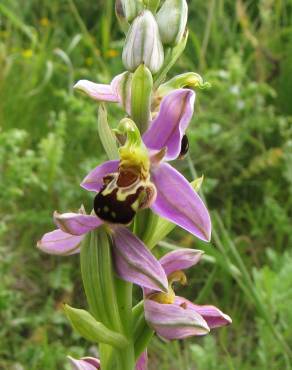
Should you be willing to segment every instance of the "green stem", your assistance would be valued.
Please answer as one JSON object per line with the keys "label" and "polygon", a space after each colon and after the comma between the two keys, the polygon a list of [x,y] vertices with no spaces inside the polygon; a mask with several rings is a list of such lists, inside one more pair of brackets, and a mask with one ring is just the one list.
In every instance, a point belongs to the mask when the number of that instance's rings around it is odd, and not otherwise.
{"label": "green stem", "polygon": [[118,352],[120,360],[121,370],[134,370],[135,364],[135,357],[133,335],[133,326],[132,303],[132,284],[124,281],[117,278],[116,281],[117,296],[121,321],[123,325],[123,332],[129,341],[129,346]]}
{"label": "green stem", "polygon": [[136,361],[140,356],[143,352],[144,352],[153,336],[154,332],[148,325],[145,319],[144,308],[144,301],[141,301],[132,309],[134,321],[134,329],[135,351],[135,355]]}
{"label": "green stem", "polygon": [[103,55],[105,56],[107,51],[109,50],[110,42],[111,31],[112,23],[112,16],[113,2],[112,0],[108,0],[104,2],[104,6],[103,13],[101,20],[101,27],[102,43],[102,47]]}
{"label": "green stem", "polygon": [[134,345],[132,331],[132,284],[127,283],[115,277],[112,261],[111,247],[112,247],[107,231],[103,226],[87,235],[84,243],[81,248],[81,270],[84,287],[90,310],[93,316],[109,328],[125,335],[130,345],[120,350],[104,344],[100,345],[100,357],[103,370],[134,370],[135,364],[135,358]]}

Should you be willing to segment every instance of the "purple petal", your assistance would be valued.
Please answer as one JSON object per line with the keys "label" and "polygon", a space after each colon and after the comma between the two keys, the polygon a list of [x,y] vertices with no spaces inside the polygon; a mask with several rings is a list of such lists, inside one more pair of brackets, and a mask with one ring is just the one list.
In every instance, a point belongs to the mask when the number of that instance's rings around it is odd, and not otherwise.
{"label": "purple petal", "polygon": [[44,252],[51,254],[58,255],[69,255],[79,253],[79,247],[82,240],[84,236],[77,236],[66,233],[58,229],[51,232],[45,234],[39,242],[38,240],[37,247]]}
{"label": "purple petal", "polygon": [[144,305],[146,321],[156,332],[159,336],[168,340],[181,339],[189,337],[208,334],[210,330],[205,320],[197,313],[193,310],[187,308],[187,309],[175,304],[162,304],[146,298]]}
{"label": "purple petal", "polygon": [[187,89],[178,89],[167,95],[162,101],[159,113],[156,119],[152,123],[150,127],[143,136],[143,141],[149,149],[159,150],[166,146],[167,149],[166,160],[171,160],[175,159],[179,156],[181,149],[181,144],[182,138],[192,117],[194,110],[195,95],[194,91]]}
{"label": "purple petal", "polygon": [[92,191],[99,192],[103,185],[103,178],[107,175],[114,172],[117,172],[119,164],[119,160],[111,160],[113,161],[108,161],[99,166],[98,166],[89,173],[82,182],[80,186],[89,191]]}
{"label": "purple petal", "polygon": [[161,264],[164,269],[167,276],[176,271],[188,269],[190,267],[198,263],[202,256],[204,252],[200,250],[182,248],[169,253],[164,256],[159,260]]}
{"label": "purple petal", "polygon": [[119,102],[119,98],[115,91],[113,89],[111,85],[99,84],[86,80],[80,80],[75,84],[74,88],[83,92],[93,99],[97,101],[110,102]]}
{"label": "purple petal", "polygon": [[147,370],[148,366],[148,361],[147,350],[143,352],[139,358],[136,364],[136,366],[135,370]]}
{"label": "purple petal", "polygon": [[211,329],[231,324],[232,323],[232,319],[231,318],[216,307],[211,305],[197,305],[181,297],[177,296],[175,302],[178,305],[184,304],[189,309],[193,310],[199,314],[204,318],[208,325]]}
{"label": "purple petal", "polygon": [[66,233],[74,235],[81,235],[85,234],[90,231],[95,229],[104,223],[98,218],[94,215],[88,215],[72,213],[68,213],[60,214],[56,211],[54,214],[54,220],[57,226]]}
{"label": "purple petal", "polygon": [[114,242],[114,260],[117,273],[123,279],[134,283],[142,287],[167,292],[168,288],[168,281],[165,273],[161,265],[141,241],[125,227],[115,227],[113,236]]}
{"label": "purple petal", "polygon": [[162,163],[152,172],[152,179],[156,186],[157,190],[157,196],[156,200],[152,206],[153,211],[162,217],[167,219],[180,226],[204,241],[209,241],[211,234],[211,223],[208,211],[197,193],[193,189],[191,185],[187,181],[181,174],[168,164]]}
{"label": "purple petal", "polygon": [[86,357],[82,358],[79,360],[75,359],[70,356],[68,356],[68,358],[73,366],[72,365],[72,369],[77,370],[95,370],[100,369],[100,362],[98,359],[91,357]]}

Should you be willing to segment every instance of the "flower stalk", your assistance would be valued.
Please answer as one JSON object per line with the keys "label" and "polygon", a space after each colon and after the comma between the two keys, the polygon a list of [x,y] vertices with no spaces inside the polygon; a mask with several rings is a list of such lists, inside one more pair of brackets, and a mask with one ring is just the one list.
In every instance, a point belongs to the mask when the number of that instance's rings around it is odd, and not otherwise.
{"label": "flower stalk", "polygon": [[[99,359],[86,356],[78,359],[69,356],[69,361],[75,370],[147,370],[147,348],[154,334],[166,340],[180,339],[208,334],[211,329],[232,323],[230,317],[212,305],[201,306],[176,295],[174,283],[184,285],[188,279],[185,270],[197,264],[203,254],[199,250],[179,248],[157,260],[151,251],[176,225],[207,243],[211,237],[211,221],[209,213],[198,193],[203,177],[190,182],[172,166],[174,160],[183,160],[187,154],[190,143],[187,137],[187,130],[194,113],[197,88],[207,87],[200,75],[192,72],[183,73],[165,82],[167,74],[184,50],[188,36],[186,25],[188,8],[185,0],[166,0],[162,3],[158,0],[117,0],[115,6],[118,20],[126,34],[122,58],[126,70],[113,78],[110,84],[102,84],[84,80],[77,82],[74,88],[100,103],[98,118],[98,134],[109,160],[91,170],[80,184],[83,189],[92,193],[92,211],[88,214],[82,205],[78,212],[54,213],[55,230],[45,234],[37,244],[38,248],[47,253],[66,256],[80,253],[81,274],[89,311],[65,305],[64,310],[74,330],[86,339],[99,345]],[[107,115],[106,103],[119,105],[125,117],[111,129]],[[133,283],[142,289],[143,299],[133,308]]]}
{"label": "flower stalk", "polygon": [[124,370],[134,368],[135,361],[134,352],[131,335],[132,327],[131,317],[132,313],[131,309],[132,285],[115,277],[112,261],[110,239],[105,229],[99,229],[90,233],[86,238],[80,253],[82,277],[83,283],[90,309],[94,314],[95,318],[107,324],[110,329],[117,330],[119,336],[123,338],[128,338],[122,343],[121,350],[113,348],[113,343],[107,342],[108,346],[103,346],[100,359],[102,368],[107,369],[115,369]]}

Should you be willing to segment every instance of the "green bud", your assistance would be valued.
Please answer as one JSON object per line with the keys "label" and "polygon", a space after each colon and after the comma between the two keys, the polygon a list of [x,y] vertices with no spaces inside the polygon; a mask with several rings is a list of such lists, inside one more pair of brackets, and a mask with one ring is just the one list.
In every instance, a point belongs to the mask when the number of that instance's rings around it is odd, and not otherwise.
{"label": "green bud", "polygon": [[157,21],[162,42],[167,45],[175,45],[179,43],[185,31],[187,22],[188,12],[188,6],[186,0],[166,0],[158,12],[156,16]]}
{"label": "green bud", "polygon": [[96,343],[101,343],[108,344],[112,346],[120,349],[126,347],[128,343],[127,339],[121,334],[113,331],[109,329],[104,325],[100,322],[96,321],[92,315],[88,312],[84,310],[80,309],[75,309],[66,304],[65,303],[64,308],[65,313],[69,320],[73,328],[83,337],[89,341]]}
{"label": "green bud", "polygon": [[160,37],[157,23],[152,13],[148,10],[144,10],[133,22],[127,34],[122,57],[125,68],[129,71],[134,72],[139,65],[144,64],[151,72],[153,74],[157,73],[163,65],[164,57],[164,52]]}
{"label": "green bud", "polygon": [[144,131],[146,131],[150,119],[151,103],[152,92],[153,84],[153,80],[152,75],[149,69],[142,63],[136,70],[133,75],[132,83],[131,88],[131,114],[132,118],[139,128],[142,135]]}

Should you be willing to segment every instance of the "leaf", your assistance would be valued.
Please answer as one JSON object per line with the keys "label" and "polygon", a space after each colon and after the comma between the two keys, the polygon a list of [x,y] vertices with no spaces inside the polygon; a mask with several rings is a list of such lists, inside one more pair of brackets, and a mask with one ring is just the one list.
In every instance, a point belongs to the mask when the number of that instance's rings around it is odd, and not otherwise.
{"label": "leaf", "polygon": [[109,159],[111,160],[118,159],[119,157],[118,149],[116,139],[111,129],[108,124],[107,115],[107,111],[104,104],[101,104],[99,108],[98,115],[98,133],[102,144]]}
{"label": "leaf", "polygon": [[120,349],[127,346],[128,342],[126,338],[121,334],[116,332],[109,329],[104,325],[100,322],[96,321],[94,317],[88,312],[84,310],[80,309],[76,309],[66,304],[64,306],[64,310],[73,328],[83,337],[89,341],[96,343],[101,343],[108,344],[112,346]]}

